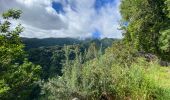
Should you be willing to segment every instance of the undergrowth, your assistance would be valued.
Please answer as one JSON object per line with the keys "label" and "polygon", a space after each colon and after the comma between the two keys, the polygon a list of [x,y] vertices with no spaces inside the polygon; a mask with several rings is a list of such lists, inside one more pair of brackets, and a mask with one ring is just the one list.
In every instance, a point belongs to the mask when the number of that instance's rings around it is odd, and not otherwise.
{"label": "undergrowth", "polygon": [[74,98],[78,98],[81,100],[98,100],[102,98],[107,98],[107,100],[170,100],[170,89],[164,87],[161,81],[165,81],[160,79],[161,70],[157,60],[152,61],[148,63],[145,58],[140,57],[136,55],[137,51],[130,46],[118,43],[107,49],[105,55],[98,55],[95,59],[82,63],[82,56],[77,54],[76,60],[72,61],[67,61],[64,65],[63,72],[63,76],[54,78],[49,80],[50,81],[43,85],[42,98],[50,100],[69,100]]}

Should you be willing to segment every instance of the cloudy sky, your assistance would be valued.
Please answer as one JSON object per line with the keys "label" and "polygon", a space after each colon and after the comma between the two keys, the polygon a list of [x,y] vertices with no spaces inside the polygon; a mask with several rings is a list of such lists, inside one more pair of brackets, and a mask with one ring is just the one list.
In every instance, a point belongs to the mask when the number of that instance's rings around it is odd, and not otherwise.
{"label": "cloudy sky", "polygon": [[14,26],[18,23],[21,23],[25,28],[24,32],[20,35],[23,37],[37,38],[58,37],[68,37],[83,38],[87,37],[102,38],[106,37],[113,38],[121,38],[122,36],[120,31],[118,30],[119,26],[119,21],[121,17],[119,12],[119,8],[120,0],[0,0],[0,13],[4,12],[5,11],[10,8],[12,8],[21,9],[23,12],[21,17],[20,20],[12,22]]}

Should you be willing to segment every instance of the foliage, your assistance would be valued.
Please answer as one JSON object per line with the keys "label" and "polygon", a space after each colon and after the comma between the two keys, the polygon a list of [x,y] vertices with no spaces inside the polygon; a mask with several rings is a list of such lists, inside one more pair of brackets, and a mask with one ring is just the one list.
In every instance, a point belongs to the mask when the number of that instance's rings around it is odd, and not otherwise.
{"label": "foliage", "polygon": [[55,78],[49,79],[49,82],[47,82],[43,85],[43,89],[42,93],[43,95],[43,99],[55,100],[56,99],[63,100],[67,100],[75,98],[78,98],[82,100],[97,100],[101,99],[102,96],[105,96],[105,98],[111,98],[111,100],[125,100],[129,99],[136,100],[138,99],[143,100],[157,99],[159,100],[160,96],[156,93],[160,92],[162,93],[162,97],[163,99],[165,93],[163,89],[158,86],[157,85],[155,80],[150,77],[150,76],[154,77],[157,73],[155,73],[157,68],[159,68],[159,65],[155,62],[148,62],[143,58],[137,57],[135,54],[136,50],[126,45],[121,44],[123,43],[119,43],[117,44],[116,44],[112,47],[108,49],[107,50],[106,54],[103,55],[96,58],[85,63],[82,63],[82,60],[81,55],[77,55],[75,60],[73,61],[67,61],[67,62],[64,67],[63,74],[62,76],[59,76]]}
{"label": "foliage", "polygon": [[27,99],[31,93],[32,87],[35,81],[39,79],[39,75],[41,68],[40,66],[37,66],[27,60],[25,54],[24,49],[23,51],[24,46],[21,41],[19,34],[23,31],[23,27],[20,25],[17,26],[13,29],[10,27],[11,25],[10,21],[8,20],[17,19],[20,17],[21,11],[19,10],[10,9],[10,10],[4,13],[3,13],[2,17],[4,18],[3,23],[0,23],[0,68],[0,99],[4,100],[15,99],[13,100],[23,99]]}
{"label": "foliage", "polygon": [[[140,56],[140,52],[145,52],[158,55],[162,60],[170,60],[170,26],[170,0],[121,0],[120,11],[122,15],[121,29],[124,31],[124,37],[123,41],[118,41],[110,47],[114,39],[87,39],[83,40],[68,38],[61,38],[53,39],[55,38],[43,39],[30,39],[24,38],[20,39],[19,34],[23,31],[23,27],[20,24],[13,29],[9,20],[14,20],[20,18],[21,11],[12,9],[2,15],[3,19],[2,23],[0,23],[0,94],[0,99],[14,99],[18,100],[32,99],[36,97],[43,100],[69,100],[75,98],[82,100],[98,100],[102,99],[111,100],[170,100],[169,76],[169,70],[163,70],[158,63],[157,56],[153,60],[149,58]],[[41,67],[33,64],[41,64],[43,72],[41,76],[42,81],[40,85],[36,82],[39,78]],[[28,60],[24,49],[29,52]],[[37,97],[40,90],[40,88],[42,89],[40,97]],[[25,43],[26,47],[25,49],[22,40]]]}
{"label": "foliage", "polygon": [[29,56],[29,60],[36,64],[41,65],[42,67],[42,71],[41,78],[47,80],[48,78],[53,76],[53,77],[57,75],[61,75],[62,73],[61,74],[62,63],[61,65],[62,61],[63,59],[64,61],[64,53],[62,49],[63,48],[59,46],[55,46],[53,47],[45,47],[34,49],[29,50],[28,52]]}
{"label": "foliage", "polygon": [[[48,78],[50,78],[54,77],[58,75],[60,76],[62,75],[62,71],[61,71],[63,66],[62,65],[65,60],[65,48],[68,47],[69,49],[69,60],[71,60],[75,59],[75,52],[76,48],[80,49],[77,51],[82,54],[84,61],[90,60],[94,58],[98,55],[96,51],[100,49],[101,53],[103,53],[106,48],[110,46],[113,41],[114,40],[110,39],[104,38],[106,39],[98,40],[89,40],[83,42],[83,43],[68,45],[64,45],[63,47],[63,44],[52,46],[47,46],[36,48],[30,48],[29,50],[27,49],[27,51],[29,55],[29,60],[36,64],[41,65],[42,67],[43,72],[41,76],[42,79],[48,80]],[[32,39],[30,40],[24,41],[26,42],[30,41],[34,41],[36,40]],[[55,41],[61,40],[56,38]],[[46,41],[46,39],[44,40],[42,39],[41,41]],[[27,48],[32,47],[30,45],[29,47],[25,47]],[[67,39],[63,39],[63,40],[67,41]],[[28,44],[27,42],[26,46]],[[47,43],[48,45],[48,42]],[[65,42],[66,43],[68,42]],[[109,42],[111,43],[108,43]]]}
{"label": "foliage", "polygon": [[[170,53],[168,50],[169,50],[169,32],[170,18],[168,17],[169,7],[169,0],[165,1],[166,0],[159,0],[155,1],[151,0],[122,0],[121,2],[120,11],[122,15],[123,19],[122,18],[123,23],[128,23],[128,25],[123,25],[122,28],[123,29],[125,30],[125,41],[129,42],[133,42],[138,50],[143,50],[147,52],[154,53],[160,55],[164,55],[164,53],[162,53],[166,48],[166,53]],[[168,56],[167,61],[169,58]],[[161,41],[161,45],[160,43]]]}
{"label": "foliage", "polygon": [[167,8],[166,8],[168,11],[168,16],[170,19],[170,0],[166,0],[165,3],[167,6]]}

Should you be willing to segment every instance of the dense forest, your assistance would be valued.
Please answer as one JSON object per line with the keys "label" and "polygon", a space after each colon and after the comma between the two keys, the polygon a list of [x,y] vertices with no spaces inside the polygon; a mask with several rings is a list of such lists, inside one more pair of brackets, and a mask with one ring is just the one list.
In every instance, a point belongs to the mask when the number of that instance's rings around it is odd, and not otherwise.
{"label": "dense forest", "polygon": [[19,37],[24,30],[21,24],[17,25],[15,28],[11,28],[11,20],[18,20],[22,15],[22,10],[10,9],[2,14],[3,19],[0,23],[0,100],[170,100],[170,0],[121,0],[120,11],[122,18],[120,22],[120,26],[123,34],[123,39],[113,39],[109,38],[99,39],[88,38],[83,40],[71,38],[51,38],[43,39],[31,38],[33,39]]}
{"label": "dense forest", "polygon": [[118,41],[120,39],[107,38],[99,39],[95,39],[91,38],[90,40],[90,38],[83,40],[78,39],[74,38],[47,38],[43,39],[31,38],[23,38],[21,39],[25,45],[25,49],[28,50],[33,48],[46,47],[59,45],[58,46],[70,45],[74,45],[78,44],[86,47],[87,48],[91,43],[95,43],[97,47],[100,47],[102,45],[103,50],[104,49],[108,47],[109,46],[111,46],[114,41]]}
{"label": "dense forest", "polygon": [[[116,42],[120,40],[116,39],[107,38],[101,39],[90,39],[82,40],[70,38],[51,38],[41,39],[37,39],[31,38],[33,39],[26,38],[22,38],[23,43],[25,44],[25,48],[28,54],[28,56],[29,60],[35,64],[40,65],[42,65],[41,66],[43,70],[42,79],[48,79],[49,77],[53,77],[57,75],[62,75],[61,68],[62,70],[62,63],[64,62],[65,58],[65,48],[67,48],[68,47],[70,52],[68,56],[69,56],[69,59],[74,60],[75,58],[75,49],[78,49],[78,52],[83,54],[82,55],[86,58],[84,59],[91,59],[95,57],[96,54],[100,49],[102,54],[103,54],[105,49],[110,46],[111,46],[113,42]],[[88,52],[86,51],[89,50]]]}

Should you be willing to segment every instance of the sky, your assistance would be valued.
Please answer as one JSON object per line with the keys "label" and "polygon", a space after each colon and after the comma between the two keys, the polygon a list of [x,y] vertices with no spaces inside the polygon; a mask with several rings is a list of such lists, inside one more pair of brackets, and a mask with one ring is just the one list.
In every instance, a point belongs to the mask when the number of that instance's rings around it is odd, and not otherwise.
{"label": "sky", "polygon": [[122,38],[122,35],[120,30],[118,30],[119,26],[119,22],[121,18],[119,11],[120,0],[0,0],[0,14],[1,14],[5,11],[11,8],[20,9],[23,11],[23,12],[20,19],[16,21],[12,21],[12,25],[13,27],[20,23],[24,28],[24,32],[20,33],[22,37],[37,38],[62,37],[81,38],[87,38],[91,37],[96,38],[106,38],[104,37],[113,38]]}

